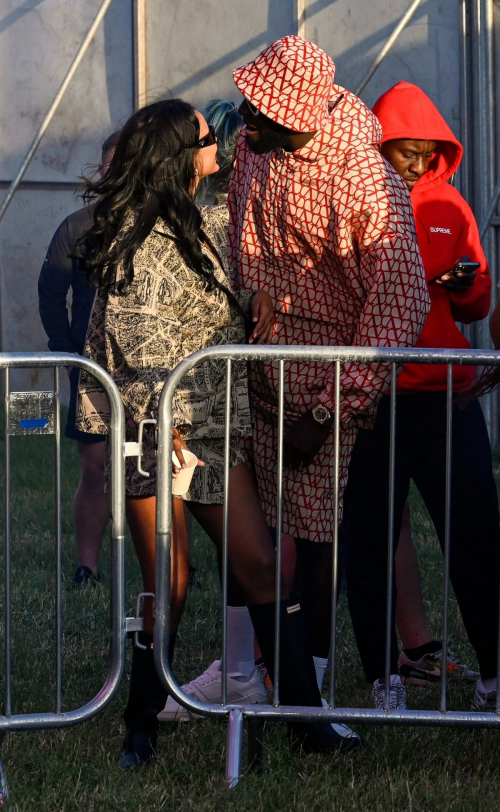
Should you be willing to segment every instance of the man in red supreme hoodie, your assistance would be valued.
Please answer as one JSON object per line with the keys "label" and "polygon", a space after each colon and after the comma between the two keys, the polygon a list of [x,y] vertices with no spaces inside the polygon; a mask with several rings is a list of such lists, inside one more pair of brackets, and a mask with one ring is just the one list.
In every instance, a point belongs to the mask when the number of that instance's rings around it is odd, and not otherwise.
{"label": "man in red supreme hoodie", "polygon": [[[460,165],[463,149],[430,99],[417,86],[401,81],[378,99],[373,110],[382,125],[383,137],[379,150],[401,176],[411,194],[419,244],[431,298],[431,310],[416,347],[469,348],[455,321],[469,323],[486,317],[489,309],[491,282],[473,214],[459,192],[446,182]],[[466,408],[454,407],[452,425],[452,488],[450,576],[470,642],[476,651],[481,676],[476,685],[474,707],[493,710],[496,699],[499,559],[500,541],[498,504],[488,436],[480,404],[475,400]],[[388,395],[381,400],[374,430],[360,430],[350,463],[347,503],[349,606],[366,677],[373,685],[374,706],[385,707],[385,638],[390,404]],[[394,545],[396,549],[411,478],[421,492],[443,546],[445,523],[446,365],[406,365],[397,382],[397,396]],[[393,622],[390,658],[390,708],[405,709],[407,697],[398,672],[397,641]],[[453,367],[453,393],[469,389],[476,374],[472,366]],[[479,263],[478,269],[457,270],[457,262],[469,260]],[[419,660],[420,653],[414,649],[412,659]]]}

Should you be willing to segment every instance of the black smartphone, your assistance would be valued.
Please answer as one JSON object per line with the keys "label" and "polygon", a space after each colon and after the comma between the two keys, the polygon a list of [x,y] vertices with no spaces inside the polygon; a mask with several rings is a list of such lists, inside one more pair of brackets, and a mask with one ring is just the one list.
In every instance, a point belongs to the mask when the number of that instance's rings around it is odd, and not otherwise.
{"label": "black smartphone", "polygon": [[442,279],[442,277],[448,274],[451,274],[455,276],[458,272],[477,271],[481,264],[477,262],[467,261],[459,261],[453,268],[447,271],[441,273],[436,277],[429,281],[429,283],[433,283],[437,281]]}
{"label": "black smartphone", "polygon": [[471,261],[459,261],[450,272],[454,274],[461,272],[466,272],[477,271],[480,267],[480,263]]}

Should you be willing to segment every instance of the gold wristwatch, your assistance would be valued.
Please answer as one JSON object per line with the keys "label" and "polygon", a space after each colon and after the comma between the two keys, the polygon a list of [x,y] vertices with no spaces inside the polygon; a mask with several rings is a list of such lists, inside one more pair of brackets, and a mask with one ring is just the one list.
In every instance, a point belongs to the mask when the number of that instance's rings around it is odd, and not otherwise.
{"label": "gold wristwatch", "polygon": [[320,424],[324,424],[333,417],[330,412],[324,405],[320,403],[315,406],[312,410],[312,415],[315,421]]}

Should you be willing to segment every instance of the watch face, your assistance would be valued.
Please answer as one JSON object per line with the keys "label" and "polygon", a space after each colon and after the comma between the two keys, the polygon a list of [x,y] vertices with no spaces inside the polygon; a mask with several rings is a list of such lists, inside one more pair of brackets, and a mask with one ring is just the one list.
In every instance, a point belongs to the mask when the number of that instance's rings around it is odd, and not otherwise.
{"label": "watch face", "polygon": [[313,412],[313,416],[316,421],[320,423],[324,423],[329,419],[330,415],[326,407],[320,406],[316,406]]}

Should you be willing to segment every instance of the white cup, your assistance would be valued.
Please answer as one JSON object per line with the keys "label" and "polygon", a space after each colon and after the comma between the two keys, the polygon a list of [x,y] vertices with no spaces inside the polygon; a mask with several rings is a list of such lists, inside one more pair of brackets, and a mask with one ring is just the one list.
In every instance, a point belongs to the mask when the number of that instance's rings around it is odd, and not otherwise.
{"label": "white cup", "polygon": [[[172,494],[179,496],[186,494],[189,489],[193,475],[198,463],[198,458],[191,452],[185,449],[182,451],[186,465],[186,468],[182,468],[176,477],[172,481]],[[180,468],[180,463],[175,451],[172,454],[172,460],[175,466]]]}

